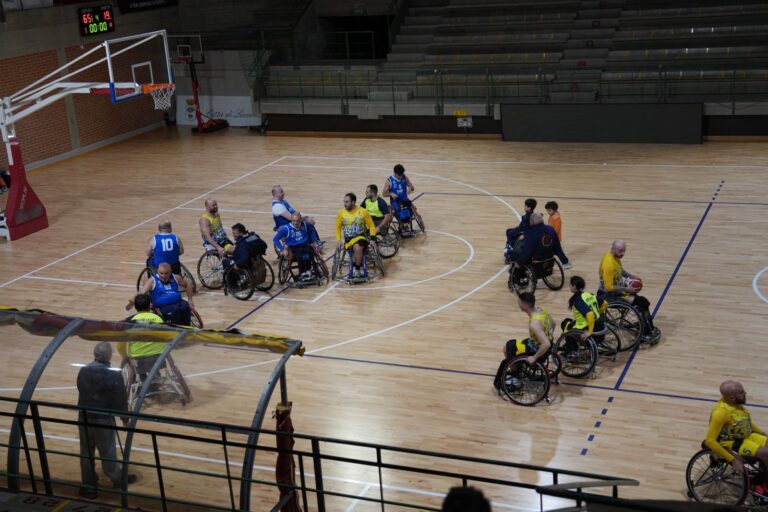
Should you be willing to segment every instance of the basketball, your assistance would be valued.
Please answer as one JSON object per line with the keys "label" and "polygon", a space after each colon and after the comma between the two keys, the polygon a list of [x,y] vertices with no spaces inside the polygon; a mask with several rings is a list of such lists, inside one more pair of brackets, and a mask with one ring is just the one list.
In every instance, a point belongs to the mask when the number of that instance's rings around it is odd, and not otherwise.
{"label": "basketball", "polygon": [[642,280],[636,276],[631,276],[633,277],[626,278],[624,284],[625,287],[632,288],[636,292],[642,291],[643,285]]}

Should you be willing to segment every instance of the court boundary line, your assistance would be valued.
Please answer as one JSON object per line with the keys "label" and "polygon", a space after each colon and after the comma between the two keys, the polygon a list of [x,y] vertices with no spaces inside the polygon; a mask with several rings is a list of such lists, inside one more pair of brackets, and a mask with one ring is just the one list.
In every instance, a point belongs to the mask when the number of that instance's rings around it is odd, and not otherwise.
{"label": "court boundary line", "polygon": [[754,276],[752,283],[753,290],[755,293],[763,302],[768,303],[768,298],[765,297],[759,289],[758,282],[763,273],[768,272],[768,267],[765,267]]}
{"label": "court boundary line", "polygon": [[282,156],[281,157],[256,169],[250,171],[174,207],[149,218],[143,221],[110,236],[102,239],[87,246],[22,275],[0,284],[0,289],[24,278],[41,271],[89,250],[135,229],[172,212],[195,201],[197,201],[209,195],[226,187],[253,175],[278,163],[287,157]]}
{"label": "court boundary line", "polygon": [[[764,170],[768,169],[768,164],[760,166],[761,165],[701,164],[649,164],[602,162],[598,163],[560,162],[546,162],[513,160],[509,161],[499,160],[490,161],[419,159],[411,159],[405,158],[401,162],[434,163],[447,163],[491,165],[495,164],[502,165],[544,165],[583,166],[605,166],[610,165],[621,167],[653,168],[658,167],[687,168],[695,168],[728,169],[732,168],[739,169],[753,169]],[[308,159],[329,160],[341,160],[382,161],[391,162],[393,158],[339,157],[318,156],[302,155],[287,155],[284,157],[288,158],[304,160]]]}
{"label": "court boundary line", "polygon": [[[712,201],[708,200],[690,200],[643,198],[591,197],[569,196],[552,196],[540,193],[524,194],[495,194],[500,197],[518,198],[537,197],[545,196],[549,199],[594,201],[605,202],[609,201],[616,202],[637,202],[641,203],[646,202],[652,203],[689,204],[700,204],[705,205]],[[764,203],[760,202],[722,201],[717,201],[717,205],[757,206],[768,206],[768,202]],[[428,191],[424,192],[433,195],[477,196],[481,198],[482,194],[455,192],[444,192]]]}
{"label": "court boundary line", "polygon": [[[712,199],[703,213],[682,254],[652,312],[650,317],[655,318],[662,305],[684,262],[699,233],[715,202],[717,197],[726,180],[721,180],[720,184],[713,193]],[[639,350],[638,344],[631,353],[613,389],[619,390],[630,369],[635,357]]]}

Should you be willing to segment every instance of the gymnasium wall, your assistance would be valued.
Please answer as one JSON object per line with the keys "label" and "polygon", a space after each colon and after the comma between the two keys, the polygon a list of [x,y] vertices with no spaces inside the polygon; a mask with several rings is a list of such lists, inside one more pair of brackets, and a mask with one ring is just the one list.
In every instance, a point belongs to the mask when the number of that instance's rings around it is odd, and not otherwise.
{"label": "gymnasium wall", "polygon": [[503,139],[510,141],[539,142],[607,142],[697,144],[702,143],[703,104],[619,104],[521,105],[501,104],[501,112]]}

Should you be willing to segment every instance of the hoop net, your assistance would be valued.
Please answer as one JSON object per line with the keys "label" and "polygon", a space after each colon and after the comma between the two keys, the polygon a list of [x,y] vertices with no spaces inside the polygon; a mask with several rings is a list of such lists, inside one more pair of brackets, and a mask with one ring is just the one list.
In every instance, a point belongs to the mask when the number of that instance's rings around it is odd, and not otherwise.
{"label": "hoop net", "polygon": [[172,102],[172,98],[175,91],[175,84],[171,83],[161,83],[157,84],[145,85],[141,87],[144,94],[148,94],[152,96],[154,103],[154,108],[157,110],[166,110],[170,109]]}

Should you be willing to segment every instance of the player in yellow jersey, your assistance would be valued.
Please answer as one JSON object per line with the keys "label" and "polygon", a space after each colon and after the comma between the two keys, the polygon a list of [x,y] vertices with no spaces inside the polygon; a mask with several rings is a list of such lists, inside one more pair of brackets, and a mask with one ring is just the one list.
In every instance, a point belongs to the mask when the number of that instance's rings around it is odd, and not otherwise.
{"label": "player in yellow jersey", "polygon": [[227,235],[219,214],[217,201],[209,197],[205,202],[206,213],[202,214],[199,220],[199,227],[206,251],[211,250],[217,250],[221,256],[233,253],[234,245]]}
{"label": "player in yellow jersey", "polygon": [[[536,306],[534,294],[527,292],[519,295],[518,300],[519,309],[527,314],[529,318],[529,337],[524,339],[514,339],[507,341],[503,351],[504,359],[500,364],[494,382],[494,386],[498,392],[502,385],[503,372],[510,359],[522,355],[527,355],[526,361],[530,364],[534,364],[539,359],[546,356],[551,347],[554,340],[554,321],[547,311],[542,306]],[[503,383],[507,386],[518,386],[519,384],[514,377],[507,377],[513,380]]]}
{"label": "player in yellow jersey", "polygon": [[356,195],[351,192],[344,196],[344,208],[338,211],[335,229],[338,251],[352,249],[352,259],[350,263],[353,267],[351,278],[360,278],[364,277],[362,268],[366,249],[369,244],[375,245],[376,227],[368,211],[356,204]]}
{"label": "player in yellow jersey", "polygon": [[758,457],[768,467],[768,449],[765,444],[768,440],[763,430],[753,422],[748,411],[744,406],[746,402],[746,393],[742,385],[738,381],[729,380],[722,383],[720,387],[721,398],[715,405],[712,411],[705,441],[705,445],[716,454],[731,464],[735,471],[744,472],[744,456]]}
{"label": "player in yellow jersey", "polygon": [[639,311],[643,326],[643,332],[642,341],[646,343],[654,343],[658,341],[661,335],[660,330],[654,326],[653,317],[650,312],[650,302],[633,288],[622,285],[623,279],[634,277],[622,267],[622,259],[626,250],[626,246],[624,240],[614,240],[611,247],[602,257],[599,268],[600,285],[597,296],[606,300],[610,303],[623,300],[633,305]]}

